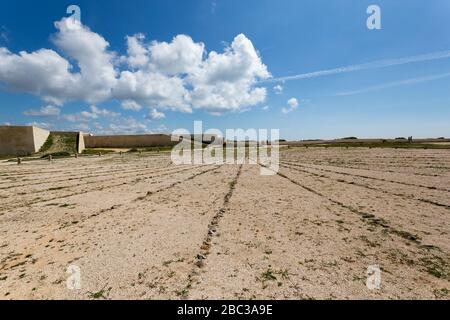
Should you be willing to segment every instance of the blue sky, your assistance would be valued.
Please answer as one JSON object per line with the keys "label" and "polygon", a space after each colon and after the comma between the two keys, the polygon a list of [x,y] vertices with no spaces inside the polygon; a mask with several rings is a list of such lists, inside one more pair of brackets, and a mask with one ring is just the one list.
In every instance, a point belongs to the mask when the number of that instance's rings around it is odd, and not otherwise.
{"label": "blue sky", "polygon": [[[170,131],[179,128],[193,129],[193,120],[203,120],[205,128],[279,128],[284,139],[334,138],[346,136],[371,137],[389,137],[406,136],[427,137],[450,136],[450,2],[438,0],[423,1],[413,0],[380,1],[348,0],[325,1],[274,0],[122,1],[16,1],[3,0],[0,6],[0,47],[9,50],[3,55],[15,59],[5,67],[0,59],[0,124],[35,124],[52,128],[82,130],[97,133],[121,133]],[[87,50],[80,53],[62,38],[71,32],[61,35],[59,45],[55,40],[59,32],[54,23],[68,16],[65,10],[71,3],[81,7],[81,22],[88,35],[96,34],[110,44],[105,51],[129,62],[113,62],[118,78],[121,71],[137,72],[139,67],[130,66],[126,36],[145,35],[140,44],[147,49],[152,42],[172,44],[172,39],[181,34],[189,36],[194,44],[188,48],[198,48],[203,42],[204,51],[200,69],[208,75],[208,55],[212,50],[218,53],[219,70],[233,79],[238,79],[243,85],[236,88],[225,85],[227,78],[199,77],[189,82],[189,75],[173,75],[161,61],[148,68],[142,67],[145,72],[164,74],[164,79],[185,81],[183,92],[206,92],[207,97],[187,98],[182,93],[175,99],[171,95],[158,100],[159,93],[150,97],[140,93],[98,96],[94,89],[75,93],[69,88],[55,100],[52,89],[56,82],[49,79],[49,85],[39,85],[47,76],[51,77],[48,66],[28,75],[15,75],[17,63],[27,66],[19,54],[22,50],[30,54],[42,49],[52,50],[59,56],[58,63],[66,61],[72,66],[69,72],[76,74],[82,69],[74,56],[92,52]],[[259,54],[245,71],[241,64],[239,49],[233,49],[233,40],[240,34],[246,35],[241,42],[248,45],[248,40]],[[381,9],[382,30],[370,30],[366,27],[367,7],[376,3]],[[282,81],[287,77],[369,63],[368,68]],[[136,102],[139,110],[124,109],[124,100]],[[218,92],[217,97],[223,105],[218,108],[208,94]],[[372,63],[396,58],[399,63],[392,64]],[[38,63],[55,64],[44,56]],[[413,62],[406,63],[408,57],[420,57]],[[165,82],[156,81],[151,84],[164,86]],[[274,86],[282,86],[282,92],[276,92]],[[93,81],[92,88],[98,89],[98,83]],[[270,74],[264,76],[264,66]],[[257,87],[264,91],[253,91]]]}

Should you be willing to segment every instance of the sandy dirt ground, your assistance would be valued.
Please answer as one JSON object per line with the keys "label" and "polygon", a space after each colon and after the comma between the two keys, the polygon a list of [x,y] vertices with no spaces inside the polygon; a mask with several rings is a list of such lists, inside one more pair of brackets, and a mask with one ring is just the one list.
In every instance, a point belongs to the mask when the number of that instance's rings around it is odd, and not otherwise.
{"label": "sandy dirt ground", "polygon": [[[73,158],[50,161],[28,161],[19,166],[10,162],[0,164],[0,299],[420,299],[450,299],[450,150],[423,150],[312,148],[287,148],[282,151],[279,173],[272,176],[261,176],[259,165],[173,165],[168,154],[146,153]],[[367,284],[368,268],[379,267],[381,287],[368,289]],[[68,288],[67,283],[79,270],[80,289]]]}

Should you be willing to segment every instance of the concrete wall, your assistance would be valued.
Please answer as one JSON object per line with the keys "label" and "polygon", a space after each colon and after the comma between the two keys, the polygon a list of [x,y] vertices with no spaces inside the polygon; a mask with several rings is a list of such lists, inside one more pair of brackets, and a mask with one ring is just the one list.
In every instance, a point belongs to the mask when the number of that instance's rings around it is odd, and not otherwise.
{"label": "concrete wall", "polygon": [[35,151],[33,152],[38,152],[40,149],[44,144],[48,138],[50,133],[49,131],[36,127],[32,127],[33,129],[34,149]]}
{"label": "concrete wall", "polygon": [[0,126],[0,154],[5,155],[26,155],[38,152],[49,136],[50,132],[36,127],[28,126]]}
{"label": "concrete wall", "polygon": [[153,147],[170,146],[175,145],[179,142],[171,142],[171,135],[156,134],[151,135],[128,135],[106,136],[92,136],[84,135],[85,148],[124,148]]}

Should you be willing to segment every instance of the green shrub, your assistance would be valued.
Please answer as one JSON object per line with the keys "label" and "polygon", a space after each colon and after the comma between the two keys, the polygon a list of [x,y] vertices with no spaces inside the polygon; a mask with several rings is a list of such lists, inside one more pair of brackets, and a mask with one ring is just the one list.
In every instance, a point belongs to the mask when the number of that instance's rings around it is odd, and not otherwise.
{"label": "green shrub", "polygon": [[43,158],[48,158],[51,154],[52,158],[60,158],[69,157],[72,155],[68,152],[54,152],[56,153],[52,153],[46,154],[40,157]]}
{"label": "green shrub", "polygon": [[90,148],[83,150],[83,154],[88,155],[98,155],[99,153],[103,154],[114,153],[114,151],[113,150],[95,149],[88,149]]}

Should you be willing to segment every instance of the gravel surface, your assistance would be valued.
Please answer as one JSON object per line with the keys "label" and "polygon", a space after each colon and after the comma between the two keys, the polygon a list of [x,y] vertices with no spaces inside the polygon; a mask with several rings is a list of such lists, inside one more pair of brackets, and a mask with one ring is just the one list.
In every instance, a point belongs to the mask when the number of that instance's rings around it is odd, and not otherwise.
{"label": "gravel surface", "polygon": [[[10,162],[0,164],[0,299],[420,299],[450,299],[450,150],[410,150],[349,148],[291,148],[282,150],[280,169],[277,175],[261,177],[259,165],[172,165],[169,154],[113,154],[100,157],[85,157],[47,161],[28,161],[19,166]],[[368,267],[377,265],[381,271],[381,288],[369,289],[366,284]],[[81,288],[73,291],[67,288],[69,266],[80,269]]]}

